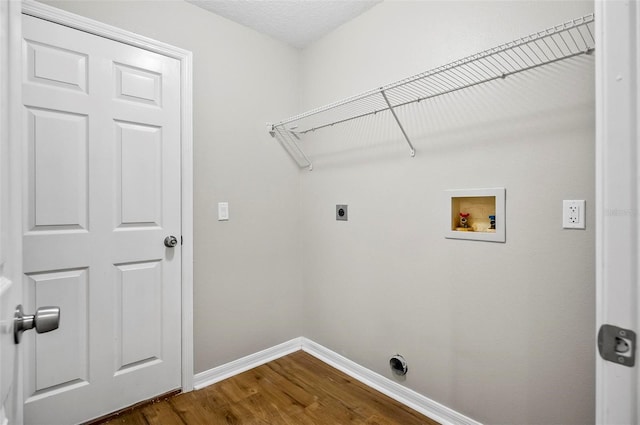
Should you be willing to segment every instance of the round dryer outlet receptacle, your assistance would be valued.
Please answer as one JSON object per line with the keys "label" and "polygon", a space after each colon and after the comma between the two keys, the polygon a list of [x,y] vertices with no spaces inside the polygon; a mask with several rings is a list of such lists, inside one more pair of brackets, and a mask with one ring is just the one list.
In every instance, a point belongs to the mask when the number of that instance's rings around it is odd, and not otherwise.
{"label": "round dryer outlet receptacle", "polygon": [[344,204],[339,204],[337,205],[336,206],[336,220],[341,221],[348,221],[348,205]]}
{"label": "round dryer outlet receptacle", "polygon": [[389,362],[392,370],[396,375],[403,376],[408,372],[408,368],[406,360],[401,355],[397,354],[390,358]]}

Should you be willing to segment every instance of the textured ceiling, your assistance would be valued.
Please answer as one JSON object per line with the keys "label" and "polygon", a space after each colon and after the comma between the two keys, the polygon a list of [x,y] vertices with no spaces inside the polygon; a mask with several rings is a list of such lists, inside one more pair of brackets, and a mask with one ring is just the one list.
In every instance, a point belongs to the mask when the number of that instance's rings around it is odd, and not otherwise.
{"label": "textured ceiling", "polygon": [[383,0],[185,0],[190,3],[253,29],[298,48],[302,48],[324,36],[342,24],[354,18]]}

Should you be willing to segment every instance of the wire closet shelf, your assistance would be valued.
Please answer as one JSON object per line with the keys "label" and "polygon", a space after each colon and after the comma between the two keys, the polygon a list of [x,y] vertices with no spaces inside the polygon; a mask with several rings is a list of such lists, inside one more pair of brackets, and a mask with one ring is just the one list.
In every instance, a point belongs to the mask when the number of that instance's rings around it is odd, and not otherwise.
{"label": "wire closet shelf", "polygon": [[407,78],[294,116],[273,124],[267,124],[269,133],[280,142],[301,168],[312,168],[312,163],[297,143],[304,134],[371,115],[389,111],[396,122],[409,148],[411,157],[415,155],[415,150],[395,110],[407,105],[475,86],[546,65],[585,54],[591,54],[595,48],[594,25],[594,13],[564,23]]}

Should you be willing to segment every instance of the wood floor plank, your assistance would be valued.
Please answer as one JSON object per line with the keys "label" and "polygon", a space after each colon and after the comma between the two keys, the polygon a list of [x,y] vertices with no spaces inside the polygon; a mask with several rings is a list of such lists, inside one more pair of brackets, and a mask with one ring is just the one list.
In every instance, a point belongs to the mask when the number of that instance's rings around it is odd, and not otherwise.
{"label": "wood floor plank", "polygon": [[302,351],[299,351],[200,390],[179,395],[130,410],[103,423],[108,424],[158,425],[405,425],[438,425],[436,422],[408,408]]}
{"label": "wood floor plank", "polygon": [[175,411],[177,411],[185,423],[192,425],[203,425],[217,423],[225,423],[228,410],[228,404],[218,403],[214,405],[207,403],[208,398],[203,398],[196,392],[191,392],[175,397],[169,401]]}
{"label": "wood floor plank", "polygon": [[140,410],[135,410],[133,411],[119,414],[119,415],[105,419],[104,424],[133,424],[148,425],[148,423],[142,414]]}
{"label": "wood floor plank", "polygon": [[255,385],[257,390],[271,403],[278,407],[278,409],[289,415],[294,415],[303,411],[306,405],[290,393],[296,392],[282,384],[278,385],[265,379],[263,371],[265,370],[264,365],[237,376],[239,382],[244,382],[248,381],[248,385]]}
{"label": "wood floor plank", "polygon": [[[360,414],[362,418],[367,418],[379,412],[380,407],[376,407],[382,400],[384,408],[384,403],[396,403],[396,402],[364,385],[350,377],[307,355],[301,355],[296,357],[279,359],[284,370],[289,370],[293,379],[298,381],[303,385],[313,385],[315,390],[322,393],[322,399],[334,398],[341,404],[343,409],[352,409]],[[406,414],[399,409],[396,415],[403,416],[398,418],[399,423],[408,424],[419,423],[413,417],[406,418]],[[323,378],[319,380],[319,376]]]}
{"label": "wood floor plank", "polygon": [[322,425],[331,425],[335,424],[348,425],[364,425],[365,421],[364,417],[354,409],[347,407],[338,400],[333,398],[325,398],[320,401],[318,408],[307,412],[307,415],[312,419],[315,424]]}
{"label": "wood floor plank", "polygon": [[175,410],[171,406],[167,401],[150,404],[141,408],[141,412],[147,423],[160,423],[168,425],[185,425],[184,422]]}
{"label": "wood floor plank", "polygon": [[319,398],[307,389],[297,384],[287,377],[280,374],[271,368],[270,364],[266,364],[256,369],[255,375],[261,377],[263,385],[261,389],[265,391],[272,387],[277,388],[294,403],[300,406],[304,409],[317,403]]}
{"label": "wood floor plank", "polygon": [[430,423],[435,425],[436,421],[426,422],[424,416],[412,410],[408,409],[398,402],[372,389],[347,375],[303,352],[299,352],[278,360],[288,363],[287,367],[295,370],[295,376],[300,379],[307,379],[310,386],[316,376],[322,376],[332,384],[328,390],[318,385],[317,390],[326,391],[327,395],[332,395],[340,399],[348,406],[354,406],[365,417],[377,416],[379,421],[387,420],[391,423],[414,424]]}

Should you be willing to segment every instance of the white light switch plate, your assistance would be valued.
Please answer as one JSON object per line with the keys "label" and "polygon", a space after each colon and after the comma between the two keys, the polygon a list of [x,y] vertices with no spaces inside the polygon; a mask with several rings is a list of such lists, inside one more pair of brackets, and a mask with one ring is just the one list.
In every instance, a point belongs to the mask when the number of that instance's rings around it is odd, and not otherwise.
{"label": "white light switch plate", "polygon": [[218,205],[218,221],[225,221],[229,220],[229,209],[228,202],[219,202]]}
{"label": "white light switch plate", "polygon": [[563,200],[563,228],[568,229],[585,229],[585,200]]}

